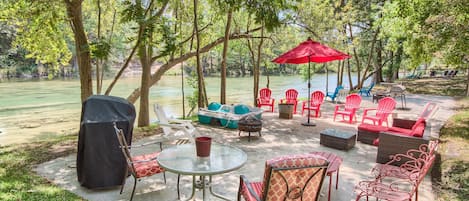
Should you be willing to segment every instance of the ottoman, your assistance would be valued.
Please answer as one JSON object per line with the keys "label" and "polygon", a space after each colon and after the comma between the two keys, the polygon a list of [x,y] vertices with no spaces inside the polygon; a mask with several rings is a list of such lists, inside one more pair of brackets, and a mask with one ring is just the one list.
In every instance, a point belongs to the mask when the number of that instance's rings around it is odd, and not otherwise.
{"label": "ottoman", "polygon": [[326,129],[320,132],[320,144],[329,147],[342,150],[348,150],[354,147],[356,140],[356,134],[352,132],[345,131],[337,129]]}

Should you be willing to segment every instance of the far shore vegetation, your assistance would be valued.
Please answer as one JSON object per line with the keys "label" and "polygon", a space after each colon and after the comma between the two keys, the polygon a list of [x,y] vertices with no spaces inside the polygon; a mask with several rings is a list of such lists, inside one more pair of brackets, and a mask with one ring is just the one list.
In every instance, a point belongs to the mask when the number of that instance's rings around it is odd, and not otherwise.
{"label": "far shore vegetation", "polygon": [[[32,169],[37,165],[53,159],[71,154],[76,153],[77,141],[77,133],[70,133],[63,136],[31,143],[0,147],[0,200],[83,200],[75,194],[62,189],[36,174]],[[441,157],[437,161],[434,165],[432,172],[433,188],[437,193],[439,200],[466,200],[469,192],[469,176],[468,172],[469,168],[469,98],[456,97],[459,103],[453,107],[458,112],[447,121],[440,133],[441,144],[438,152]],[[459,77],[454,79],[433,78],[423,79],[407,80],[403,82],[409,91],[419,90],[418,93],[440,95],[453,95],[460,91],[465,91],[459,84],[463,78]],[[153,125],[149,127],[135,128],[134,134],[134,138],[138,139],[162,132],[157,126]],[[447,88],[451,88],[454,92],[447,92]]]}

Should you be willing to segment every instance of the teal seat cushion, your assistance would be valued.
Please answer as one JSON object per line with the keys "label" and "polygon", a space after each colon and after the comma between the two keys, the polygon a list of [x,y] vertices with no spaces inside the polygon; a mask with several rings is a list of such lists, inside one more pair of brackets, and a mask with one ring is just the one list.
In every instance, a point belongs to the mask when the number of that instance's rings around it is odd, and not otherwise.
{"label": "teal seat cushion", "polygon": [[213,102],[208,105],[208,110],[212,111],[216,111],[216,110],[220,109],[221,105],[222,104],[215,102]]}
{"label": "teal seat cushion", "polygon": [[250,112],[249,107],[245,105],[237,105],[235,106],[234,107],[234,114],[245,114]]}

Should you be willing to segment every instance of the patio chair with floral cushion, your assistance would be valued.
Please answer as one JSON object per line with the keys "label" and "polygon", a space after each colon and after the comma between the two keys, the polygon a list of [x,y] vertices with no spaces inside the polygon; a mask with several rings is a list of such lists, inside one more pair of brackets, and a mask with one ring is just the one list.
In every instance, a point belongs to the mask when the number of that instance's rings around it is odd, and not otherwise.
{"label": "patio chair with floral cushion", "polygon": [[298,155],[283,156],[266,161],[264,176],[263,182],[251,182],[243,175],[240,176],[240,182],[238,194],[238,201],[243,197],[247,201],[276,201],[293,200],[314,201],[318,200],[321,188],[329,162],[323,157],[313,154],[304,154]]}
{"label": "patio chair with floral cushion", "polygon": [[259,96],[257,99],[257,107],[260,108],[263,106],[269,106],[271,112],[274,112],[274,106],[275,98],[274,100],[271,96],[272,93],[270,89],[268,88],[262,88],[259,92]]}
{"label": "patio chair with floral cushion", "polygon": [[[336,105],[335,108],[334,112],[334,116],[333,118],[335,122],[336,116],[337,115],[342,115],[342,120],[344,120],[344,116],[348,116],[349,118],[349,123],[353,123],[352,122],[355,117],[356,120],[356,112],[360,107],[360,106],[362,99],[359,95],[355,93],[356,94],[351,94],[346,97],[346,99],[345,104]],[[339,110],[342,106],[343,108],[343,110]]]}
{"label": "patio chair with floral cushion", "polygon": [[[381,126],[384,121],[388,127],[389,125],[388,120],[388,116],[392,113],[395,108],[396,104],[396,102],[393,98],[389,97],[386,97],[379,100],[377,108],[372,108],[364,109],[364,115],[363,113],[362,123],[366,120],[371,120],[375,126],[376,125]],[[376,110],[375,114],[374,115],[369,113],[369,112],[375,110]]]}
{"label": "patio chair with floral cushion", "polygon": [[[164,182],[166,183],[165,171],[158,163],[156,159],[160,152],[156,152],[144,155],[132,156],[129,149],[132,146],[129,146],[126,139],[122,129],[120,129],[114,124],[115,133],[117,138],[123,155],[127,164],[127,171],[131,173],[134,178],[134,184],[130,200],[132,200],[134,196],[136,187],[137,181],[144,177],[155,175],[153,174],[163,173]],[[121,186],[120,194],[122,194],[123,189],[126,181],[127,174],[124,174],[123,182]]]}

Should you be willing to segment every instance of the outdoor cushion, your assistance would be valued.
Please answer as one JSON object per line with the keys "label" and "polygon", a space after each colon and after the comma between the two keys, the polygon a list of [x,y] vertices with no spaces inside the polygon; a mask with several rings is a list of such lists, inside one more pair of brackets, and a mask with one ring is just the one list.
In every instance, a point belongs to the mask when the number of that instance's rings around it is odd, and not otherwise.
{"label": "outdoor cushion", "polygon": [[234,107],[234,114],[245,114],[250,112],[249,107],[245,105],[237,105],[235,106]]}
{"label": "outdoor cushion", "polygon": [[378,134],[380,132],[387,131],[388,129],[387,127],[376,125],[362,123],[358,126],[358,130],[362,130],[372,132],[376,132]]}
{"label": "outdoor cushion", "polygon": [[220,109],[221,105],[222,104],[215,102],[213,102],[208,105],[208,110],[215,111],[219,109]]}
{"label": "outdoor cushion", "polygon": [[[137,178],[139,178],[152,175],[158,173],[162,172],[165,170],[163,168],[159,166],[159,165],[155,159],[159,155],[159,151],[155,153],[149,154],[132,157],[133,164],[136,172],[135,173]],[[141,161],[143,162],[138,162]]]}

